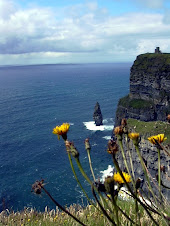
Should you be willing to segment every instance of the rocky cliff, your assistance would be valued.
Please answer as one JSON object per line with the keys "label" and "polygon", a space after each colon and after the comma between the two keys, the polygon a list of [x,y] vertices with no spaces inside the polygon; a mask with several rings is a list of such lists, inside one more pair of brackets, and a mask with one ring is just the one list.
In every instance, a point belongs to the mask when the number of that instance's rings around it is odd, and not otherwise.
{"label": "rocky cliff", "polygon": [[166,120],[166,117],[170,111],[170,54],[147,53],[147,54],[138,55],[131,68],[130,77],[130,91],[129,95],[120,99],[118,105],[116,115],[115,124],[119,125],[122,118],[131,118],[138,119],[144,121],[154,121],[159,120],[163,121]]}
{"label": "rocky cliff", "polygon": [[[154,184],[158,185],[157,178],[156,180],[156,176],[158,173],[158,155],[157,148],[144,138],[141,138],[141,140],[139,144],[140,151],[149,172],[152,176],[153,178],[153,182],[151,179],[151,185],[153,189],[155,194],[158,195],[158,190],[156,186]],[[139,178],[143,179],[143,183],[142,188],[145,192],[148,192],[147,186],[147,182],[145,178],[144,174],[139,158],[132,142],[130,142],[129,145],[130,152],[131,152],[134,169],[135,174],[135,178]],[[161,164],[162,168],[161,177],[162,182],[165,186],[170,187],[170,158],[162,149],[161,152]],[[124,170],[125,166],[121,152],[118,152],[117,155],[118,162],[121,169]],[[162,185],[162,191],[165,197],[170,200],[170,190],[168,189],[164,189]],[[127,151],[126,146],[125,144],[124,146],[125,153],[127,160],[128,165],[130,168],[130,164],[129,155]],[[125,141],[124,140],[124,145],[125,143]],[[169,146],[165,147],[168,148],[168,147]]]}

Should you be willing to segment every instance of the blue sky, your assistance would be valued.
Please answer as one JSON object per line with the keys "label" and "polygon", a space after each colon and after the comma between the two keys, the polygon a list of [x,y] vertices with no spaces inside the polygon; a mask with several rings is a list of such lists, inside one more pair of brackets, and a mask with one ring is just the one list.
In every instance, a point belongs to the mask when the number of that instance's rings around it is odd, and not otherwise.
{"label": "blue sky", "polygon": [[163,52],[170,52],[170,0],[76,0],[28,0],[0,0],[0,65],[6,65],[62,63],[80,63],[125,62],[133,62],[137,55],[148,52],[153,52],[156,46],[159,46]]}

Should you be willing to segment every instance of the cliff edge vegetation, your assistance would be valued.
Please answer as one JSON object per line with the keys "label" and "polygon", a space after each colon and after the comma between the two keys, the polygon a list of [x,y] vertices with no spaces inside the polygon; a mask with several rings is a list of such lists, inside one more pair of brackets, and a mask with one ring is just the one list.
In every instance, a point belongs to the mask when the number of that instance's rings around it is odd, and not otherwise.
{"label": "cliff edge vegetation", "polygon": [[116,115],[115,124],[118,125],[120,124],[122,118],[130,118],[137,119],[143,121],[158,121],[156,120],[165,121],[167,116],[170,111],[170,53],[146,53],[146,54],[142,54],[137,57],[133,64],[131,68],[130,75],[130,93],[126,96],[120,99],[118,105]]}

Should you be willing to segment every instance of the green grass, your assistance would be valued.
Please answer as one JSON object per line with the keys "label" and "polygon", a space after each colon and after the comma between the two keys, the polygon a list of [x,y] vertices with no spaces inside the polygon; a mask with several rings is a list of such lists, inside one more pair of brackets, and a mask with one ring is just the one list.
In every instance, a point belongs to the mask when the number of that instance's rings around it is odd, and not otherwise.
{"label": "green grass", "polygon": [[170,124],[167,123],[169,122],[155,121],[147,122],[141,121],[134,119],[128,119],[128,124],[129,128],[130,128],[136,132],[140,133],[140,135],[143,135],[146,139],[149,136],[160,134],[160,133],[164,133],[167,138],[167,140],[163,143],[168,144],[170,144]]}
{"label": "green grass", "polygon": [[152,101],[148,101],[141,99],[131,99],[130,100],[129,95],[128,95],[124,97],[119,100],[119,105],[123,105],[122,106],[127,108],[131,107],[136,109],[149,108],[152,106],[153,106],[153,102]]}
{"label": "green grass", "polygon": [[[80,225],[71,218],[65,213],[58,210],[52,210],[41,212],[39,212],[33,209],[24,209],[26,210],[15,212],[10,212],[4,211],[0,213],[0,225],[2,226],[7,225],[14,226],[24,226],[29,225],[27,226],[36,225],[46,226],[61,225],[69,226],[73,225],[76,226]],[[82,221],[85,225],[92,226],[97,226],[97,225],[101,226],[110,225],[110,224],[103,214],[90,205],[83,207],[79,205],[73,205],[68,208],[69,211]],[[128,216],[135,220],[135,213],[134,215],[135,206],[133,201],[118,200],[118,205],[126,212]],[[141,226],[149,225],[153,225],[151,221],[146,213],[141,206],[139,210],[141,217]],[[119,218],[122,225],[131,225],[123,215],[119,212]],[[164,226],[165,222],[157,215],[153,215],[153,216],[159,224],[160,226]],[[108,214],[111,215],[111,214],[108,209]],[[109,206],[110,201],[107,200]]]}
{"label": "green grass", "polygon": [[[170,63],[170,54],[168,53],[161,54],[149,53],[145,53],[147,54],[142,54],[138,56],[134,63],[134,66],[138,68],[140,70],[146,70],[151,74],[155,75],[154,72],[154,70],[157,70],[159,67],[159,71],[163,71],[166,70],[166,67],[169,67]],[[158,65],[158,68],[157,67]]]}

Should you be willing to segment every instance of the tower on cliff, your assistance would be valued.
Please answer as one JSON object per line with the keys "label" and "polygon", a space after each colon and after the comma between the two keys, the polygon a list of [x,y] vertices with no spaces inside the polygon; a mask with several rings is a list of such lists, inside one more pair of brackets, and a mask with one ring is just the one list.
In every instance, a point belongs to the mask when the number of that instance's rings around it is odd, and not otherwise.
{"label": "tower on cliff", "polygon": [[155,53],[160,54],[161,53],[160,48],[161,47],[156,47],[155,52]]}

